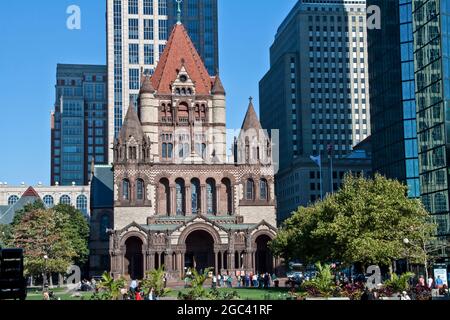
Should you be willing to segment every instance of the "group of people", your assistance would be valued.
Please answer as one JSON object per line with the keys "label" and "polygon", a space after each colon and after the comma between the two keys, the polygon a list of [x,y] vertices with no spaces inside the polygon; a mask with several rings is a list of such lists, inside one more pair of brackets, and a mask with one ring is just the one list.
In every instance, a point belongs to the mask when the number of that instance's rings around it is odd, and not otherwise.
{"label": "group of people", "polygon": [[152,288],[146,292],[145,291],[137,280],[132,280],[129,289],[123,288],[121,291],[122,300],[132,300],[139,301],[148,300],[152,301],[154,300],[158,300],[158,298],[154,288]]}
{"label": "group of people", "polygon": [[271,275],[268,273],[263,274],[259,274],[247,273],[247,274],[238,276],[238,286],[247,288],[251,287],[255,288],[266,289],[270,288],[272,285],[272,283],[277,281],[277,279],[275,275]]}
{"label": "group of people", "polygon": [[[228,273],[222,274],[218,273],[217,275],[214,274],[210,275],[211,283],[211,288],[215,289],[218,288],[233,288],[233,286],[237,286],[239,288],[258,288],[265,289],[270,288],[273,284],[277,285],[278,281],[275,275],[270,275],[269,273],[261,274],[256,274],[250,273],[234,276]],[[185,287],[189,287],[190,274],[188,273],[184,279],[185,283]]]}
{"label": "group of people", "polygon": [[212,287],[213,289],[218,288],[223,288],[227,287],[228,288],[232,288],[233,286],[233,281],[234,283],[233,277],[229,274],[228,274],[220,275],[222,274],[212,275]]}
{"label": "group of people", "polygon": [[[420,275],[417,281],[416,289],[425,289],[430,291],[433,290],[438,290],[440,295],[447,296],[449,293],[447,285],[446,285],[439,275],[435,280],[434,278],[430,275],[426,281],[424,275]],[[360,300],[378,300],[379,298],[377,291],[366,288]],[[405,291],[404,291],[399,294],[397,298],[400,300],[406,300],[404,301],[412,300],[410,295]]]}

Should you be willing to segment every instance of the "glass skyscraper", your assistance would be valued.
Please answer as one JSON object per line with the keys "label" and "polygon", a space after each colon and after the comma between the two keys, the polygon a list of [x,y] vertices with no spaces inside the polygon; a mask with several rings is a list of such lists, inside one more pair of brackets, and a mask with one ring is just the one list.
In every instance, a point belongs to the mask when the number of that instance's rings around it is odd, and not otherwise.
{"label": "glass skyscraper", "polygon": [[375,5],[381,9],[382,16],[381,23],[381,29],[368,30],[370,84],[371,92],[370,100],[371,104],[371,120],[372,134],[371,138],[373,171],[380,173],[390,178],[399,180],[408,185],[410,198],[418,198],[420,194],[417,136],[414,67],[413,27],[412,22],[412,0],[368,0],[368,6]]}
{"label": "glass skyscraper", "polygon": [[51,118],[51,181],[52,185],[58,184],[63,185],[70,185],[74,183],[78,185],[87,185],[89,181],[92,160],[97,164],[106,164],[108,160],[107,139],[107,96],[106,92],[107,74],[106,66],[88,65],[74,65],[58,64],[57,69],[57,77],[55,89],[55,108]]}
{"label": "glass skyscraper", "polygon": [[422,200],[425,206],[433,215],[438,226],[439,236],[450,237],[449,187],[450,147],[449,143],[450,139],[450,65],[449,61],[450,53],[450,4],[448,0],[443,1],[435,0],[413,1],[413,19],[416,90],[419,155],[419,162]]}
{"label": "glass skyscraper", "polygon": [[[109,126],[109,147],[112,147],[114,138],[119,131],[131,100],[137,108],[137,99],[140,87],[140,80],[141,72],[152,74],[163,52],[173,26],[177,20],[177,12],[178,6],[176,0],[107,0],[107,43]],[[197,50],[205,63],[209,73],[214,75],[219,65],[218,50],[218,9],[217,0],[183,0],[182,5],[182,20]]]}

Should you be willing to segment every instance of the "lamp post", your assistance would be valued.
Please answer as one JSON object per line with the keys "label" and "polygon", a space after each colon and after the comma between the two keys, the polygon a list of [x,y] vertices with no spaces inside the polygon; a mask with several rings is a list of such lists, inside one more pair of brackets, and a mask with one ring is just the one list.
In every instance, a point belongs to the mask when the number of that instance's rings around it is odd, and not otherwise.
{"label": "lamp post", "polygon": [[44,270],[43,285],[43,289],[44,291],[47,284],[47,265],[48,255],[44,255]]}
{"label": "lamp post", "polygon": [[[427,258],[428,253],[426,249],[426,247],[425,243],[423,248],[420,246],[413,243],[407,238],[406,237],[403,241],[405,245],[410,246],[417,249],[422,251],[423,249],[424,257],[423,263],[424,263],[426,279],[428,279],[428,256]],[[407,259],[407,270],[408,268],[408,256]]]}

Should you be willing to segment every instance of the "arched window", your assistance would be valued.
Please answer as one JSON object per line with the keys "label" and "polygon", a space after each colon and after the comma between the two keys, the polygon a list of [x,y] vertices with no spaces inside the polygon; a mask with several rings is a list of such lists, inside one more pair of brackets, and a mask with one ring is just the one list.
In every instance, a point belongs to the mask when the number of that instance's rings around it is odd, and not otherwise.
{"label": "arched window", "polygon": [[168,145],[167,143],[167,157],[168,159],[172,159],[173,157],[173,144],[169,143]]}
{"label": "arched window", "polygon": [[169,181],[165,178],[164,178],[159,181],[158,192],[158,212],[159,214],[169,216],[171,213],[171,196],[170,185]]}
{"label": "arched window", "polygon": [[200,195],[201,191],[200,186],[200,181],[197,179],[193,179],[191,182],[191,192],[192,210],[192,214],[199,214],[201,207],[201,199]]}
{"label": "arched window", "polygon": [[211,215],[213,215],[217,214],[216,206],[217,202],[216,186],[216,182],[212,179],[208,179],[206,183],[207,183],[207,189],[206,187],[207,197],[207,213]]}
{"label": "arched window", "polygon": [[201,155],[203,159],[206,159],[206,148],[207,148],[206,144],[202,144],[201,149]]}
{"label": "arched window", "polygon": [[52,208],[54,205],[54,198],[50,195],[46,195],[45,197],[44,195],[43,201],[46,207],[48,208]]}
{"label": "arched window", "polygon": [[106,214],[101,217],[101,218],[99,230],[100,239],[104,241],[108,240],[108,236],[107,231],[110,227],[110,220],[108,215]]}
{"label": "arched window", "polygon": [[60,200],[60,204],[65,205],[71,205],[71,199],[68,195],[65,195],[61,196]]}
{"label": "arched window", "polygon": [[136,183],[136,199],[140,201],[143,201],[144,199],[144,181],[142,179],[138,179]]}
{"label": "arched window", "polygon": [[11,206],[15,204],[19,201],[19,197],[15,195],[11,196],[8,199],[8,205]]}
{"label": "arched window", "polygon": [[185,214],[185,185],[184,180],[180,179],[176,179],[176,214],[180,216]]}
{"label": "arched window", "polygon": [[221,208],[220,211],[225,210],[228,215],[232,215],[233,213],[233,196],[232,187],[230,179],[226,178],[225,177],[222,181],[221,193],[220,198],[221,202],[226,199],[226,203],[223,203],[224,206],[225,204],[225,208]]}
{"label": "arched window", "polygon": [[130,200],[130,182],[127,180],[123,180],[122,183],[122,192],[123,200]]}
{"label": "arched window", "polygon": [[249,179],[246,183],[246,200],[253,201],[254,199],[254,184],[253,180]]}
{"label": "arched window", "polygon": [[78,196],[77,199],[76,203],[77,207],[76,208],[84,214],[87,215],[87,211],[88,201],[86,196],[82,195]]}
{"label": "arched window", "polygon": [[264,179],[263,178],[260,182],[260,200],[268,200],[268,184],[266,180]]}
{"label": "arched window", "polygon": [[167,143],[163,143],[162,146],[162,157],[163,159],[167,159],[168,158],[167,155],[168,155],[167,150]]}

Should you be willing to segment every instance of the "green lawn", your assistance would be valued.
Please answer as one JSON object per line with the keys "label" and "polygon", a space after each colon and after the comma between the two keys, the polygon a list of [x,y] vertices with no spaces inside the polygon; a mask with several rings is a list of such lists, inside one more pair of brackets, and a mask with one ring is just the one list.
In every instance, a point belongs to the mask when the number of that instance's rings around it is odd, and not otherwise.
{"label": "green lawn", "polygon": [[[289,289],[285,288],[256,289],[254,288],[220,288],[219,291],[223,291],[228,292],[237,291],[239,295],[242,300],[286,300],[286,296],[288,295]],[[177,297],[179,292],[186,292],[186,289],[182,289],[180,290],[175,290],[170,292],[169,296],[173,297]]]}
{"label": "green lawn", "polygon": [[[288,294],[289,290],[286,288],[257,289],[256,289],[252,288],[220,288],[219,291],[230,292],[236,290],[242,300],[285,300]],[[57,298],[59,298],[64,301],[74,301],[89,300],[93,293],[80,293],[81,297],[73,297],[72,294],[66,293],[65,289],[59,289],[57,288],[52,290]],[[43,300],[42,292],[38,290],[29,290],[27,300]],[[186,289],[175,289],[170,292],[169,296],[175,298],[177,297],[179,292],[186,292]]]}
{"label": "green lawn", "polygon": [[[49,290],[54,292],[54,295],[64,301],[77,301],[83,300],[83,298],[87,300],[91,297],[92,293],[80,293],[81,297],[72,297],[73,293],[66,293],[66,291],[67,290],[63,289],[62,289],[57,288]],[[30,301],[37,300],[43,300],[42,290],[29,290],[27,296],[27,300],[32,300]]]}

